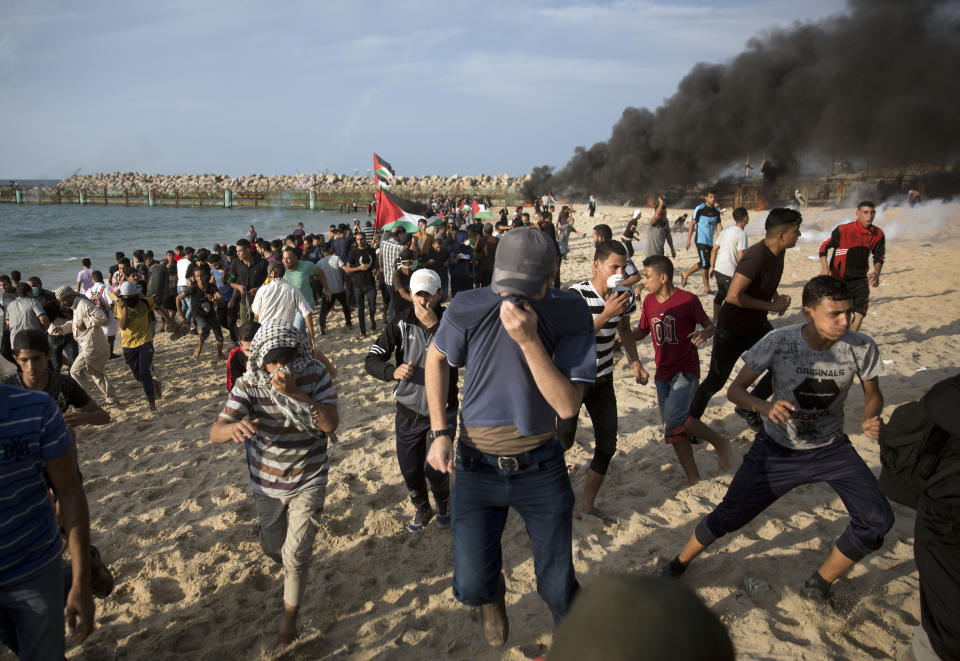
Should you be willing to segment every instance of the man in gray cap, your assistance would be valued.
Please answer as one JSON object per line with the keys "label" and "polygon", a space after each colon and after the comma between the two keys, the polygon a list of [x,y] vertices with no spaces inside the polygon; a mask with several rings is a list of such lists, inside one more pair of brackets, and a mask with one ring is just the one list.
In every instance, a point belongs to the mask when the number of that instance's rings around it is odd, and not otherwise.
{"label": "man in gray cap", "polygon": [[[500,540],[510,506],[523,518],[532,543],[538,590],[558,623],[569,607],[578,588],[572,561],[572,513],[574,497],[555,427],[555,417],[570,418],[579,412],[584,386],[596,379],[595,343],[592,318],[581,296],[551,287],[560,260],[554,240],[535,227],[509,231],[498,244],[491,286],[459,292],[441,319],[425,364],[426,393],[431,423],[428,463],[439,472],[457,472],[453,491],[454,595],[464,604],[480,607],[483,631],[490,645],[503,646],[508,634]],[[450,367],[464,367],[459,439],[455,465],[451,430],[445,417]]]}
{"label": "man in gray cap", "polygon": [[109,346],[102,328],[108,323],[107,315],[96,305],[84,296],[80,295],[69,286],[60,286],[55,293],[56,297],[65,314],[72,315],[72,328],[74,337],[78,344],[79,352],[70,369],[70,374],[86,391],[91,391],[93,383],[102,392],[107,402],[114,405],[118,404],[115,391],[105,374],[105,367],[109,357]]}

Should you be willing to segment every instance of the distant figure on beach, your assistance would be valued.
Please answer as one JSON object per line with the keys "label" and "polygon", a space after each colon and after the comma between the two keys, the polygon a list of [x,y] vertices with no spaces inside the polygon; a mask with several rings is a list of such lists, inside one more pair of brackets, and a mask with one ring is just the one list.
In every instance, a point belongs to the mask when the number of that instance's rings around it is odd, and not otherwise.
{"label": "distant figure on beach", "polygon": [[908,204],[912,208],[921,201],[921,195],[919,191],[912,188],[908,190],[907,197]]}
{"label": "distant figure on beach", "polygon": [[799,209],[807,209],[807,203],[806,196],[802,193],[800,189],[795,189],[794,196],[795,201]]}
{"label": "distant figure on beach", "polygon": [[[857,207],[855,221],[846,223],[834,228],[829,237],[821,243],[819,252],[822,275],[830,274],[845,281],[853,296],[853,319],[850,325],[851,330],[858,331],[868,311],[870,287],[878,288],[885,255],[885,236],[882,230],[874,225],[876,214],[875,204],[870,201],[861,201]],[[874,266],[873,273],[869,272],[869,262],[872,255]],[[828,263],[827,255],[832,248],[834,252]]]}
{"label": "distant figure on beach", "polygon": [[87,290],[91,288],[93,284],[92,275],[92,263],[90,258],[83,258],[81,262],[83,268],[78,272],[76,286],[76,291],[82,295],[84,295]]}
{"label": "distant figure on beach", "polygon": [[248,231],[245,236],[246,240],[252,244],[253,244],[257,241],[258,235],[253,225],[250,225]]}
{"label": "distant figure on beach", "polygon": [[715,189],[709,189],[706,194],[703,202],[694,209],[692,224],[688,230],[685,249],[690,250],[691,240],[695,237],[698,258],[698,262],[694,265],[682,272],[681,287],[686,287],[688,278],[693,274],[702,270],[705,290],[707,294],[712,293],[708,276],[710,255],[716,234],[723,229],[720,217],[720,210],[716,203],[716,193]]}
{"label": "distant figure on beach", "polygon": [[656,255],[664,256],[665,252],[665,245],[669,245],[672,258],[676,258],[676,252],[673,241],[669,223],[667,216],[667,209],[664,200],[662,196],[657,196],[657,205],[651,218],[647,230],[647,235],[646,256],[649,257]]}
{"label": "distant figure on beach", "polygon": [[[868,438],[877,439],[884,424],[880,416],[884,405],[878,377],[881,370],[880,352],[871,337],[848,330],[853,296],[843,281],[831,276],[817,276],[804,285],[802,300],[805,323],[771,331],[743,356],[744,365],[727,392],[728,399],[740,407],[762,415],[764,423],[720,504],[698,524],[680,554],[660,567],[662,575],[678,577],[687,570],[689,563],[720,537],[738,530],[795,487],[826,481],[840,497],[852,520],[836,541],[827,559],[802,585],[801,594],[820,602],[832,603],[831,584],[870,553],[879,549],[895,517],[873,474],[844,432],[844,405],[848,392],[856,379],[862,384],[864,403],[861,429]],[[773,381],[773,403],[750,395],[746,389],[768,369]]]}
{"label": "distant figure on beach", "polygon": [[157,309],[151,297],[141,295],[139,286],[131,282],[123,282],[119,289],[118,300],[114,307],[115,314],[121,336],[121,343],[124,359],[135,379],[140,382],[147,400],[150,410],[156,411],[156,398],[162,397],[162,383],[153,377],[152,368],[154,351],[153,340],[153,328],[151,312]]}
{"label": "distant figure on beach", "polygon": [[640,209],[635,209],[631,219],[627,224],[624,229],[621,237],[621,241],[625,248],[627,256],[632,259],[634,255],[635,249],[633,243],[636,237],[637,228],[642,213]]}
{"label": "distant figure on beach", "polygon": [[[464,604],[480,608],[482,630],[490,646],[504,646],[508,636],[501,538],[511,506],[522,516],[532,544],[538,591],[558,624],[567,611],[579,587],[573,567],[572,542],[573,493],[563,457],[563,446],[556,437],[556,418],[572,418],[580,408],[584,385],[596,382],[593,323],[585,301],[574,293],[551,289],[559,258],[555,242],[539,229],[528,228],[509,231],[498,244],[492,286],[459,292],[444,313],[426,361],[426,390],[433,439],[427,460],[435,470],[456,474],[453,503],[454,596]],[[460,434],[455,457],[445,406],[450,366],[464,368]]]}
{"label": "distant figure on beach", "polygon": [[114,406],[118,404],[114,387],[105,374],[105,368],[109,358],[109,347],[103,328],[110,322],[105,311],[85,297],[78,294],[70,287],[65,285],[58,288],[55,293],[61,306],[72,318],[73,335],[78,344],[78,355],[71,366],[70,375],[89,392],[95,384],[108,403]]}
{"label": "distant figure on beach", "polygon": [[597,204],[594,196],[592,194],[589,199],[588,205],[589,217],[594,217],[597,206]]}
{"label": "distant figure on beach", "polygon": [[726,298],[733,275],[748,245],[745,228],[749,220],[748,211],[743,207],[737,207],[732,213],[734,224],[722,230],[718,236],[711,252],[708,277],[716,280],[717,292],[713,302],[713,324],[717,323],[720,310]]}
{"label": "distant figure on beach", "polygon": [[325,500],[328,471],[327,447],[329,434],[335,431],[339,422],[337,396],[330,373],[321,361],[315,359],[304,335],[287,322],[277,320],[263,324],[250,344],[248,369],[235,383],[217,421],[210,430],[210,442],[219,443],[232,442],[245,445],[248,468],[258,516],[261,548],[266,555],[283,566],[283,614],[278,635],[278,647],[290,644],[297,637],[297,618],[306,589],[314,542]]}

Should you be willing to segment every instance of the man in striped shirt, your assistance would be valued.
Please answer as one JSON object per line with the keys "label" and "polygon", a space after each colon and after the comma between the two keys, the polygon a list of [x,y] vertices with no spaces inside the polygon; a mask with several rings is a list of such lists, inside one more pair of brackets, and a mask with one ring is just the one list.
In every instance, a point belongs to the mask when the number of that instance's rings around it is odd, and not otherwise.
{"label": "man in striped shirt", "polygon": [[[46,393],[0,385],[0,553],[0,640],[22,659],[63,659],[65,647],[63,617],[65,607],[71,629],[76,631],[77,640],[82,641],[94,629],[94,608],[91,584],[88,507],[77,469],[76,447],[55,402]],[[72,580],[64,601],[65,586],[60,561],[63,544],[43,471],[58,495],[61,519],[71,554]]]}
{"label": "man in striped shirt", "polygon": [[[645,384],[646,378],[638,358],[635,341],[630,330],[630,316],[636,309],[634,295],[628,288],[621,286],[627,262],[627,252],[622,243],[610,239],[597,244],[593,265],[593,279],[573,285],[570,289],[584,298],[592,315],[596,337],[597,382],[585,386],[583,400],[594,428],[595,450],[587,475],[583,498],[575,511],[578,516],[593,515],[607,523],[614,522],[610,517],[595,506],[595,500],[616,449],[617,429],[617,407],[613,379],[613,350],[615,335],[619,334],[637,382]],[[572,447],[576,435],[578,415],[568,419],[558,419],[558,435],[566,451]]]}
{"label": "man in striped shirt", "polygon": [[261,545],[266,555],[284,566],[284,613],[278,637],[280,647],[289,644],[296,636],[296,620],[305,590],[313,543],[324,502],[328,471],[327,456],[327,438],[338,426],[337,397],[329,371],[313,354],[305,336],[286,321],[274,320],[263,324],[251,343],[247,371],[234,385],[224,408],[210,432],[212,443],[245,443],[248,465],[259,521]]}

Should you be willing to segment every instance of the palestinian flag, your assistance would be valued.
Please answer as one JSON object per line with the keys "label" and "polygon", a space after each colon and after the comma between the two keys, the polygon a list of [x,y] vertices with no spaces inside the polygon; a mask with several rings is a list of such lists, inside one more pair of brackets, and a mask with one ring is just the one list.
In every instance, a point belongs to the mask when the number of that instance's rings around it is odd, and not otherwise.
{"label": "palestinian flag", "polygon": [[389,163],[374,153],[374,174],[377,189],[384,188],[389,189],[395,176],[393,168]]}
{"label": "palestinian flag", "polygon": [[439,225],[441,221],[432,208],[424,204],[404,199],[382,188],[378,188],[376,192],[377,206],[375,227],[389,232],[395,227],[402,227],[407,233],[414,233],[418,231],[418,221],[426,218],[428,225]]}
{"label": "palestinian flag", "polygon": [[474,219],[484,218],[488,219],[492,219],[492,212],[486,208],[486,206],[478,203],[475,199],[473,199],[472,210],[472,214]]}

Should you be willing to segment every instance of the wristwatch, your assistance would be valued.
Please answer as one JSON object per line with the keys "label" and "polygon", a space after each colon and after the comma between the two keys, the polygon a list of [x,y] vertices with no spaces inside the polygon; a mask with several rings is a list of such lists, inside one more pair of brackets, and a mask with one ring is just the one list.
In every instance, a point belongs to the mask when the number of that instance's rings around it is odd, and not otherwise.
{"label": "wristwatch", "polygon": [[432,430],[428,433],[427,437],[428,441],[432,442],[434,440],[439,437],[444,436],[450,436],[450,430],[444,429],[442,430]]}

